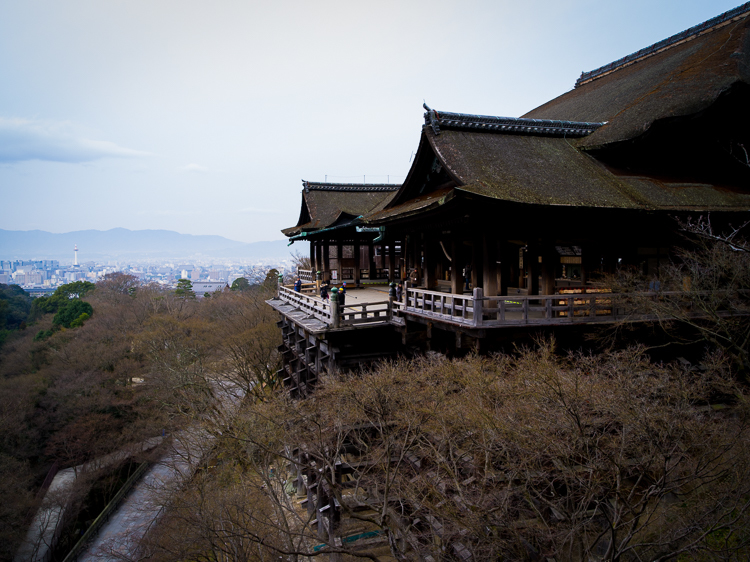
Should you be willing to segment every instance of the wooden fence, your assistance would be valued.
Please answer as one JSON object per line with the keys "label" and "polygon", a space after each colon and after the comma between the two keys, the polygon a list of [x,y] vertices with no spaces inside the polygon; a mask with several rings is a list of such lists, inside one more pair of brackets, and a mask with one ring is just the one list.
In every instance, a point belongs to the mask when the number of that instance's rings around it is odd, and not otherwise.
{"label": "wooden fence", "polygon": [[[555,325],[615,322],[626,318],[648,320],[651,316],[634,314],[626,307],[625,296],[611,293],[594,293],[553,295],[483,296],[481,288],[474,289],[473,293],[462,295],[412,288],[406,288],[403,302],[383,302],[346,305],[340,312],[338,326],[343,326],[391,321],[395,317],[411,315],[473,328],[494,328],[523,325]],[[334,325],[330,302],[304,293],[296,293],[287,287],[280,287],[279,298],[330,325]],[[657,299],[679,299],[682,306],[688,309],[692,306],[683,293],[646,293],[641,296]]]}
{"label": "wooden fence", "polygon": [[[279,286],[279,298],[310,316],[332,326],[334,325],[332,310],[332,304],[330,300],[325,301],[315,295],[314,284],[311,289],[303,285],[301,292],[297,292],[288,286]],[[340,307],[338,325],[342,327],[364,324],[385,323],[390,319],[389,312],[389,301],[385,301],[350,304]]]}
{"label": "wooden fence", "polygon": [[408,288],[403,312],[453,323],[480,328],[533,324],[561,324],[615,321],[624,317],[626,313],[616,294],[606,293],[566,295],[510,296],[494,296],[484,297],[481,289],[475,289],[471,295],[448,294],[440,292]]}

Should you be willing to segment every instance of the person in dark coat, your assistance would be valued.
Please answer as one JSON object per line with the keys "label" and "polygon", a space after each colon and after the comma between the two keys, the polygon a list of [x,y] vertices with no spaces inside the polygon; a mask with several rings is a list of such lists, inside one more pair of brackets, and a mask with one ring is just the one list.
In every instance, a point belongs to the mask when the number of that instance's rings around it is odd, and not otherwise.
{"label": "person in dark coat", "polygon": [[402,283],[398,283],[397,287],[396,288],[396,299],[399,303],[400,302],[402,301],[403,293],[403,287]]}
{"label": "person in dark coat", "polygon": [[329,298],[329,286],[327,282],[326,283],[321,285],[320,290],[320,298],[325,301],[330,299]]}
{"label": "person in dark coat", "polygon": [[294,291],[299,293],[300,291],[301,293],[301,287],[302,283],[300,277],[297,277],[294,283]]}
{"label": "person in dark coat", "polygon": [[339,291],[338,295],[338,300],[340,308],[343,308],[345,305],[346,286],[346,282],[345,281],[340,288]]}

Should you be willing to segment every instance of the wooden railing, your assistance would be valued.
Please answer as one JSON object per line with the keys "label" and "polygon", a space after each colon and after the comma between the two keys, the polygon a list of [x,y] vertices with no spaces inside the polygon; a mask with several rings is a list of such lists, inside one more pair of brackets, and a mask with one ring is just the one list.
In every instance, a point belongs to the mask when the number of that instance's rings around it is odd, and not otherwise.
{"label": "wooden railing", "polygon": [[418,289],[408,288],[406,292],[406,301],[403,308],[404,312],[411,313],[457,323],[469,325],[474,325],[474,307],[477,306],[473,295],[461,295]]}
{"label": "wooden railing", "polygon": [[[305,313],[329,325],[334,325],[333,319],[331,301],[325,301],[318,297],[311,294],[306,294],[307,288],[304,284],[301,292],[294,291],[293,286],[279,286],[279,298]],[[348,304],[340,308],[339,326],[379,323],[386,323],[389,319],[389,301]]]}
{"label": "wooden railing", "polygon": [[472,295],[460,295],[409,288],[407,292],[406,302],[402,309],[404,313],[417,315],[472,327],[495,327],[511,325],[540,324],[558,324],[615,321],[627,314],[622,306],[618,304],[618,295],[607,293],[566,295],[512,296],[496,296],[484,297],[481,289],[475,289]]}
{"label": "wooden railing", "polygon": [[382,301],[380,302],[372,302],[360,304],[348,305],[342,306],[341,317],[341,325],[344,326],[362,324],[369,324],[381,322],[386,323],[390,318],[388,307],[389,301]]}
{"label": "wooden railing", "polygon": [[[633,314],[626,308],[624,296],[610,293],[596,293],[528,296],[483,296],[481,288],[474,289],[473,294],[462,295],[411,288],[406,288],[404,302],[388,301],[348,304],[341,308],[338,321],[334,322],[330,301],[324,301],[315,296],[295,292],[289,286],[281,286],[279,290],[279,297],[293,306],[331,326],[347,326],[391,322],[403,323],[403,317],[411,315],[473,328],[490,328],[523,325],[559,325],[598,322],[614,322],[625,318],[647,320],[649,316]],[[663,299],[675,298],[682,299],[685,295],[664,293],[654,294],[647,293],[641,296]]]}
{"label": "wooden railing", "polygon": [[332,321],[331,309],[330,304],[325,302],[318,297],[303,293],[294,291],[292,287],[283,285],[279,287],[279,298],[307,314],[325,323],[330,325]]}
{"label": "wooden railing", "polygon": [[298,274],[301,280],[308,283],[313,283],[314,281],[314,277],[313,272],[312,270],[308,270],[298,269]]}

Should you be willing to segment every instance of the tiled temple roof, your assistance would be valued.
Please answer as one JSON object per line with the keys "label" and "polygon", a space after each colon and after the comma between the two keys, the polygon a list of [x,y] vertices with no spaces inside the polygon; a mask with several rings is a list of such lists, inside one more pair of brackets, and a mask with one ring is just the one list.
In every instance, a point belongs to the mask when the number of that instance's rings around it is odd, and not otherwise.
{"label": "tiled temple roof", "polygon": [[585,75],[573,89],[527,113],[524,117],[538,119],[563,119],[577,121],[607,122],[592,133],[576,140],[577,146],[582,149],[595,148],[633,139],[645,133],[659,120],[697,114],[715,103],[722,94],[739,84],[750,85],[750,4],[744,4],[738,8],[685,32],[690,36],[677,35],[682,39],[668,39]]}
{"label": "tiled temple roof", "polygon": [[604,124],[602,123],[567,121],[563,120],[499,117],[447,112],[434,110],[423,104],[426,111],[424,115],[426,125],[431,126],[435,134],[439,134],[441,129],[466,130],[511,134],[526,134],[552,136],[579,137],[588,135]]}
{"label": "tiled temple roof", "polygon": [[382,192],[397,191],[401,184],[367,184],[345,183],[331,183],[311,182],[303,180],[303,185],[305,190],[351,192]]}
{"label": "tiled temple roof", "polygon": [[583,72],[577,81],[575,87],[585,84],[599,77],[659,53],[674,46],[693,39],[709,31],[745,17],[750,10],[750,2],[744,4],[672,36],[608,64],[588,72]]}
{"label": "tiled temple roof", "polygon": [[309,232],[323,229],[349,222],[379,206],[398,191],[400,184],[383,184],[323,183],[302,180],[303,186],[300,216],[296,226],[281,230],[286,236],[296,236],[305,231]]}

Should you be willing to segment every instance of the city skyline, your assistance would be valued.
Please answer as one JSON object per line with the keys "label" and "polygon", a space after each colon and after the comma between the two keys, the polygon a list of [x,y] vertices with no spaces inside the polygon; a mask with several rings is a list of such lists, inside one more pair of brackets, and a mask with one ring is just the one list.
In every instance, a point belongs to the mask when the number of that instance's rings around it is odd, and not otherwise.
{"label": "city skyline", "polygon": [[6,209],[3,229],[66,232],[87,229],[165,229],[190,234],[214,234],[243,242],[283,239],[279,230],[297,223],[300,180],[347,182],[400,182],[406,174],[422,122],[422,101],[439,110],[516,117],[572,88],[578,76],[737,6],[738,2],[657,0],[622,3],[536,1],[518,5],[507,2],[389,2],[368,6],[340,2],[263,4],[255,2],[99,2],[76,0],[68,3],[6,3],[0,9],[0,69],[6,86],[0,94],[0,177]]}

